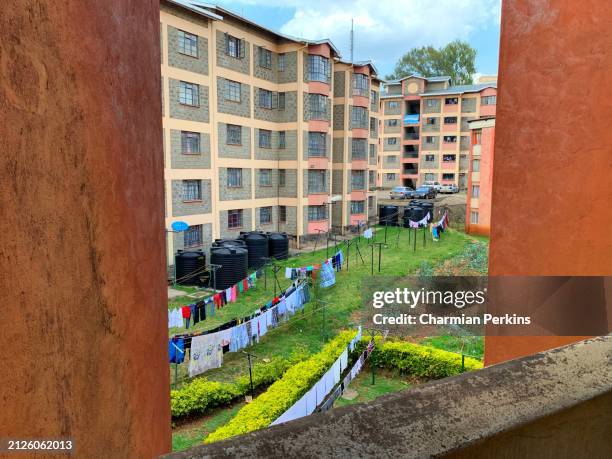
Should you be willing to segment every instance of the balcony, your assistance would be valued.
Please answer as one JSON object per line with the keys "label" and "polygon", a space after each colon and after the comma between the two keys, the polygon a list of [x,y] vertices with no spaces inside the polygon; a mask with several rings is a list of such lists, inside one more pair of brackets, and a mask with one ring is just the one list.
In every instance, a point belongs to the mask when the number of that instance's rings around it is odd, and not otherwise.
{"label": "balcony", "polygon": [[404,124],[419,124],[420,120],[420,115],[418,114],[405,114],[403,120]]}
{"label": "balcony", "polygon": [[404,152],[402,157],[404,158],[402,159],[417,159],[418,161],[419,156],[418,152]]}
{"label": "balcony", "polygon": [[419,136],[419,132],[415,133],[409,132],[411,133],[404,133],[404,140],[413,140],[418,141],[420,137]]}

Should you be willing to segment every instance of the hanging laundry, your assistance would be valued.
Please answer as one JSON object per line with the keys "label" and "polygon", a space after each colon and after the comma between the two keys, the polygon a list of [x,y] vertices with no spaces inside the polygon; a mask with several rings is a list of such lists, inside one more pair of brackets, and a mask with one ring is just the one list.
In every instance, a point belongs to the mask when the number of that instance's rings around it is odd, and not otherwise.
{"label": "hanging laundry", "polygon": [[370,227],[369,229],[366,229],[363,233],[364,238],[369,239],[371,239],[373,236],[373,231]]}
{"label": "hanging laundry", "polygon": [[219,368],[223,362],[223,356],[221,340],[222,340],[222,332],[216,332],[218,333],[195,336],[191,340],[191,358],[189,362],[189,376],[193,377],[213,368]]}
{"label": "hanging laundry", "polygon": [[326,261],[328,262],[323,263],[320,274],[320,286],[324,288],[330,287],[335,284],[335,273],[330,262]]}
{"label": "hanging laundry", "polygon": [[186,305],[188,306],[183,306],[181,309],[182,313],[182,316],[185,320],[185,328],[189,329],[191,314],[191,310],[190,306]]}
{"label": "hanging laundry", "polygon": [[185,357],[185,353],[184,340],[183,338],[171,338],[169,341],[169,363],[175,363],[179,364],[183,362]]}

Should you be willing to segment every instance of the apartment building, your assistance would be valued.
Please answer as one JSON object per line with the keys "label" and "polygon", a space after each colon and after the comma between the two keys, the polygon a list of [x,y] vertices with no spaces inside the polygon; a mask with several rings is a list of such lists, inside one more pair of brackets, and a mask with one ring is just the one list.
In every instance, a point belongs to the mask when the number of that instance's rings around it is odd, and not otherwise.
{"label": "apartment building", "polygon": [[495,130],[495,116],[490,116],[470,121],[469,126],[471,133],[470,164],[468,176],[468,190],[466,202],[466,218],[465,229],[468,234],[490,235],[493,170]]}
{"label": "apartment building", "polygon": [[382,137],[379,187],[388,188],[397,185],[415,187],[426,181],[437,181],[443,184],[455,184],[461,189],[467,189],[468,179],[470,140],[468,121],[495,113],[496,93],[496,82],[492,81],[471,85],[452,86],[450,77],[424,77],[412,75],[401,79],[385,83],[385,90],[381,98],[382,112]]}
{"label": "apartment building", "polygon": [[[370,194],[357,176],[367,175],[376,165],[356,159],[351,163],[352,136],[375,144],[368,136],[370,108],[377,103],[379,83],[372,65],[341,63],[339,52],[329,40],[311,41],[281,35],[223,8],[192,3],[185,0],[162,0],[160,6],[162,98],[162,110],[164,137],[166,228],[179,219],[190,226],[186,232],[168,234],[167,245],[169,264],[178,249],[207,249],[215,238],[235,238],[242,230],[286,231],[296,245],[323,232],[330,232],[333,218],[340,230],[376,211],[375,198],[369,202]],[[332,178],[334,166],[343,173],[342,187],[334,200],[342,205],[332,205]],[[331,145],[342,145],[342,162],[333,162]],[[364,127],[351,125],[353,111],[366,118]],[[368,93],[353,94],[354,73],[358,73],[359,92],[366,86]],[[345,77],[343,84],[333,82],[336,70]],[[333,90],[342,87],[344,91],[336,100]],[[335,110],[344,119],[334,120]],[[351,109],[365,106],[366,111]],[[334,211],[340,212],[339,216],[332,217]]]}

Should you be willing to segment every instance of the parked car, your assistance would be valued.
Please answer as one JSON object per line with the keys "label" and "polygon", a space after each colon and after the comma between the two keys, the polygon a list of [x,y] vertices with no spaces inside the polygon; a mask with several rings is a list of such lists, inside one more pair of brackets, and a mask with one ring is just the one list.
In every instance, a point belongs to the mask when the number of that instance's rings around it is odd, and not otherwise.
{"label": "parked car", "polygon": [[413,199],[414,198],[423,199],[431,199],[435,198],[436,194],[436,190],[432,187],[426,186],[421,186],[416,189],[412,194]]}
{"label": "parked car", "polygon": [[460,192],[459,191],[459,189],[457,185],[451,184],[444,184],[446,185],[442,185],[439,191],[441,193],[446,193],[451,194]]}
{"label": "parked car", "polygon": [[393,188],[390,192],[390,199],[406,199],[412,197],[413,190],[409,187],[399,186]]}
{"label": "parked car", "polygon": [[439,192],[442,186],[439,182],[435,181],[426,181],[420,186],[427,186],[432,187],[437,191],[435,192]]}

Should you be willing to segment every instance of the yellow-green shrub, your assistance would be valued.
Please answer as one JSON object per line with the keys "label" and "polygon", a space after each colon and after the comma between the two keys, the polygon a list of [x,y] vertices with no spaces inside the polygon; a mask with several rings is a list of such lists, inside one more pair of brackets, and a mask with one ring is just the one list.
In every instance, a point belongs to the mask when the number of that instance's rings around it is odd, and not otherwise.
{"label": "yellow-green shrub", "polygon": [[355,335],[355,331],[346,331],[341,333],[324,346],[323,350],[308,359],[295,365],[285,372],[282,378],[271,385],[266,392],[262,394],[251,403],[242,408],[230,422],[216,430],[206,438],[205,443],[217,441],[266,427],[279,417],[313,386],[334,363]]}

